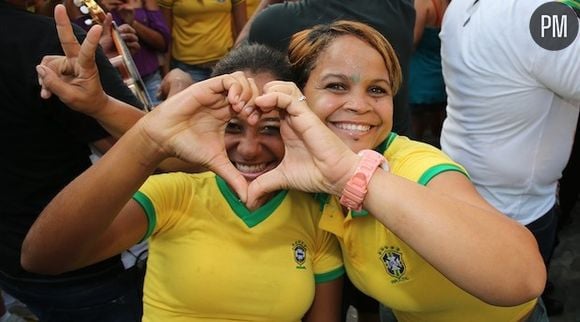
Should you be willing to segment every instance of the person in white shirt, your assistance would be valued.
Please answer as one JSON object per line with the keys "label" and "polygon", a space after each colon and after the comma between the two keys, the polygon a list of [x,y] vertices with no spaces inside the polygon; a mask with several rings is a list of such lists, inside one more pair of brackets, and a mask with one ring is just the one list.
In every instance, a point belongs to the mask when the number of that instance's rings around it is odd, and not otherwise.
{"label": "person in white shirt", "polygon": [[[530,25],[533,14],[547,0],[453,0],[446,11],[440,35],[442,46],[441,52],[443,72],[448,96],[447,115],[442,132],[441,149],[466,168],[474,184],[483,197],[500,211],[529,228],[537,239],[544,261],[548,265],[554,248],[557,227],[556,204],[557,183],[569,157],[579,112],[580,100],[580,42],[577,38],[568,45],[558,50],[547,50],[534,41]],[[571,23],[577,22],[574,12],[570,7]]]}

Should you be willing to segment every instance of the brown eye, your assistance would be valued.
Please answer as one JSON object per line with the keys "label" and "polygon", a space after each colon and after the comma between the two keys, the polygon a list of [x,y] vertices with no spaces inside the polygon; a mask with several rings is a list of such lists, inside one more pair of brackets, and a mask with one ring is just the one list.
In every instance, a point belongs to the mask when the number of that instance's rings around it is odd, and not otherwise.
{"label": "brown eye", "polygon": [[329,83],[325,88],[335,91],[342,91],[346,89],[346,85],[345,87],[342,83]]}
{"label": "brown eye", "polygon": [[272,125],[268,125],[261,128],[260,133],[267,135],[279,136],[280,134],[280,130],[279,126]]}
{"label": "brown eye", "polygon": [[368,91],[374,96],[381,96],[389,93],[388,92],[386,89],[385,89],[379,86],[372,86],[374,87],[370,87]]}
{"label": "brown eye", "polygon": [[241,133],[243,129],[242,126],[234,122],[228,122],[227,126],[226,127],[225,132],[228,133],[234,134]]}

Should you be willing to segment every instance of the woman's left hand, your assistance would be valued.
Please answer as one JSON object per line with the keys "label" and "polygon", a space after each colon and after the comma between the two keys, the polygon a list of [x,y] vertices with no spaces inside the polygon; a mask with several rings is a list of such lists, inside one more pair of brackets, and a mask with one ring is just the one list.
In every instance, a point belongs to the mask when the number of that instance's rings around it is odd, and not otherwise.
{"label": "woman's left hand", "polygon": [[65,56],[45,56],[37,67],[41,89],[41,97],[46,99],[55,94],[68,106],[87,115],[92,115],[98,112],[108,101],[108,97],[102,88],[99,77],[99,73],[95,61],[95,53],[100,41],[103,28],[98,24],[89,30],[81,46],[73,32],[72,26],[64,6],[59,4],[55,8],[54,15],[59,39]]}

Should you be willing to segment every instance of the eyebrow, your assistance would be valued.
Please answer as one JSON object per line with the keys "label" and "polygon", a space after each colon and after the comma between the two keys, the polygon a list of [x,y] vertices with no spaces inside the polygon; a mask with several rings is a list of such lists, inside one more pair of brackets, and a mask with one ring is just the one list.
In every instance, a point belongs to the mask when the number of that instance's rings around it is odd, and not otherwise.
{"label": "eyebrow", "polygon": [[262,119],[261,118],[260,122],[280,122],[280,118],[278,117],[270,117]]}
{"label": "eyebrow", "polygon": [[[351,78],[343,74],[331,73],[323,76],[321,79],[323,81],[327,80],[329,78],[338,78],[346,81],[347,80],[351,80]],[[389,78],[378,78],[372,80],[371,83],[385,82],[386,83],[390,86],[391,82],[387,79]]]}
{"label": "eyebrow", "polygon": [[344,80],[348,80],[348,77],[346,75],[342,74],[330,73],[331,74],[327,74],[322,77],[321,80],[325,80],[329,78],[339,78]]}

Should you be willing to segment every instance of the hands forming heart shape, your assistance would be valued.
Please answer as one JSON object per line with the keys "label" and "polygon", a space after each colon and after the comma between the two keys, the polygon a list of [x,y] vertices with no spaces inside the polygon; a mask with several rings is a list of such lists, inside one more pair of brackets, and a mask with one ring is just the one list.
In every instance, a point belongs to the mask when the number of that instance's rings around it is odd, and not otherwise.
{"label": "hands forming heart shape", "polygon": [[[143,118],[139,126],[153,142],[162,149],[167,156],[174,156],[188,162],[205,166],[224,178],[250,210],[261,204],[265,196],[270,192],[282,189],[296,189],[304,191],[340,194],[342,190],[338,182],[346,182],[358,158],[339,138],[335,136],[307,106],[300,91],[294,83],[278,81],[267,83],[261,96],[252,79],[246,78],[243,72],[237,72],[232,74],[219,76],[193,85],[176,95],[170,98]],[[237,117],[247,119],[249,123],[256,123],[262,113],[266,113],[274,109],[280,109],[280,131],[285,149],[284,157],[278,166],[249,183],[233,165],[227,156],[224,140],[226,126],[232,118]]]}
{"label": "hands forming heart shape", "polygon": [[[253,209],[260,205],[267,193],[281,189],[294,189],[310,192],[321,192],[339,195],[344,185],[355,170],[359,157],[335,135],[325,125],[308,107],[301,92],[294,83],[277,81],[266,84],[261,95],[255,83],[241,72],[220,76],[196,83],[168,99],[141,119],[130,131],[138,131],[165,157],[174,156],[191,163],[201,165],[213,171],[224,179],[246,204],[248,208]],[[49,98],[54,92],[64,102],[78,111],[100,120],[104,114],[111,116],[119,113],[111,112],[112,100],[102,89],[95,61],[95,55],[102,30],[101,26],[94,26],[88,33],[82,45],[78,43],[63,5],[57,5],[55,9],[55,19],[60,40],[65,56],[46,56],[37,68],[42,97]],[[274,109],[280,109],[280,131],[285,147],[284,157],[278,166],[249,183],[231,163],[226,152],[224,140],[226,126],[233,117],[242,116],[250,123],[256,123],[262,114]]]}

